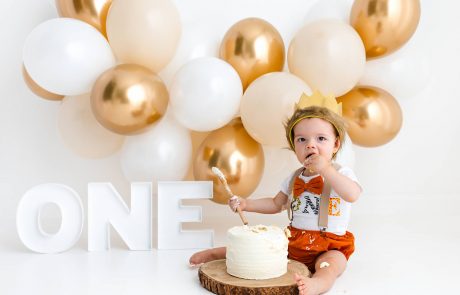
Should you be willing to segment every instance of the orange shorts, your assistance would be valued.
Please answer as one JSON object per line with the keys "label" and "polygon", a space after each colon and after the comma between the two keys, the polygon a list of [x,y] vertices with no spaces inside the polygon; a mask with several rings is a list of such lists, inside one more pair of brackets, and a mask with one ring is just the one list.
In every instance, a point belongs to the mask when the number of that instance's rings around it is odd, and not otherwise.
{"label": "orange shorts", "polygon": [[337,250],[343,253],[347,260],[354,251],[354,238],[353,234],[347,231],[345,235],[342,236],[327,232],[304,230],[298,229],[290,226],[288,227],[291,232],[291,238],[289,238],[288,254],[288,258],[294,260],[304,263],[308,267],[311,272],[315,272],[315,263],[317,258],[323,253],[330,250]]}

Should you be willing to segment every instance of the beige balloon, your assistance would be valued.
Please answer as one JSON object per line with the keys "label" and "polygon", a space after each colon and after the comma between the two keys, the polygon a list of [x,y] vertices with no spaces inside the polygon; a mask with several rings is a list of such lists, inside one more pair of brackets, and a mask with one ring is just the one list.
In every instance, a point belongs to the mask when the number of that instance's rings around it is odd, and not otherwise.
{"label": "beige balloon", "polygon": [[292,74],[284,72],[272,72],[264,75],[253,81],[246,90],[241,100],[240,111],[242,121],[248,133],[258,142],[265,145],[280,147],[288,147],[285,135],[284,122],[292,115],[295,105],[298,101],[302,93],[311,94],[312,92],[310,88],[304,81]]}
{"label": "beige balloon", "polygon": [[227,204],[229,197],[224,187],[212,171],[212,167],[216,167],[220,169],[225,176],[230,187],[233,193],[243,198],[247,198],[255,190],[261,179],[264,169],[264,153],[261,145],[252,139],[246,131],[241,122],[240,118],[236,118],[222,128],[212,131],[205,139],[200,146],[195,157],[193,165],[194,176],[196,180],[209,180],[213,181],[213,201],[222,204]]}
{"label": "beige balloon", "polygon": [[123,143],[125,137],[109,131],[98,123],[92,112],[89,93],[81,96],[68,96],[64,98],[59,108],[58,121],[58,130],[65,145],[76,154],[86,158],[100,158],[108,156],[119,150]]}
{"label": "beige balloon", "polygon": [[354,144],[366,147],[376,147],[387,143],[393,139],[399,132],[401,128],[403,120],[402,110],[394,97],[386,91],[380,88],[369,86],[358,86],[343,96],[337,98],[337,101],[342,103],[342,113],[348,124],[348,133]]}
{"label": "beige balloon", "polygon": [[174,55],[180,38],[181,30],[181,24],[179,14],[173,3],[169,0],[137,0],[134,2],[131,0],[117,0],[112,3],[107,18],[107,31],[108,39],[117,59],[125,63],[133,63],[143,65],[157,73],[168,64]]}
{"label": "beige balloon", "polygon": [[360,37],[354,29],[349,25],[337,20],[327,19],[313,22],[306,25],[297,33],[291,42],[288,51],[288,64],[290,72],[302,78],[313,90],[317,90],[326,95],[340,96],[352,89],[358,82],[364,71],[366,58],[364,46]]}

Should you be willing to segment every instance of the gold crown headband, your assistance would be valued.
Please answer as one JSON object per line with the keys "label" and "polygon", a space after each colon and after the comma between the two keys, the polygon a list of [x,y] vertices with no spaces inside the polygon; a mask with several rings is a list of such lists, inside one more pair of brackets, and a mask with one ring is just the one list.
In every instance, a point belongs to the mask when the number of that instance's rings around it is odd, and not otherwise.
{"label": "gold crown headband", "polygon": [[[310,97],[303,92],[296,106],[296,110],[302,109],[314,106],[319,107],[323,107],[340,116],[342,115],[342,104],[337,102],[334,96],[331,95],[327,96],[323,96],[319,91],[314,91]],[[339,130],[335,123],[328,119],[323,116],[307,114],[298,118],[288,126],[289,130],[289,143],[293,151],[294,150],[293,135],[293,129],[297,123],[304,119],[309,118],[320,118],[326,120],[331,123],[338,132]]]}

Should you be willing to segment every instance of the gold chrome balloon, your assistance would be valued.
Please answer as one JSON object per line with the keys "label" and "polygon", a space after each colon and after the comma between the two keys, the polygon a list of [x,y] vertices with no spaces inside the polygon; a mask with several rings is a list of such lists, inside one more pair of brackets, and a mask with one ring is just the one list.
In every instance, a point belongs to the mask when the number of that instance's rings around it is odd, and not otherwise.
{"label": "gold chrome balloon", "polygon": [[240,118],[236,118],[227,125],[219,129],[212,131],[205,139],[198,150],[194,160],[193,169],[195,180],[212,180],[214,185],[213,192],[213,201],[222,204],[227,204],[229,198],[224,187],[212,171],[212,167],[217,167],[223,172],[233,193],[243,198],[247,198],[256,188],[260,181],[264,170],[264,155],[262,147],[258,142],[251,138],[244,128]]}
{"label": "gold chrome balloon", "polygon": [[236,23],[226,33],[222,41],[220,49],[220,57],[232,65],[238,73],[241,79],[244,90],[254,80],[260,76],[267,73],[277,71],[282,71],[284,64],[285,52],[284,43],[280,34],[272,25],[263,19],[255,18],[247,18]]}
{"label": "gold chrome balloon", "polygon": [[403,119],[401,109],[398,103],[393,96],[384,90],[376,87],[366,86],[357,86],[345,95],[337,98],[338,102],[342,102],[342,113],[348,124],[348,133],[353,143],[365,147],[374,147],[382,145],[393,139],[398,133],[401,128]]}
{"label": "gold chrome balloon", "polygon": [[[190,130],[190,134],[192,142],[192,159],[196,159],[195,158],[200,147],[202,143],[205,139],[210,133],[209,131],[204,132],[200,132],[192,130]],[[193,165],[190,165],[186,176],[183,180],[190,181],[194,181],[193,169]]]}
{"label": "gold chrome balloon", "polygon": [[96,28],[107,38],[106,27],[106,20],[109,8],[113,0],[56,0],[56,7],[58,11],[59,16],[64,17],[74,18],[88,23]]}
{"label": "gold chrome balloon", "polygon": [[419,0],[355,0],[352,9],[350,17],[350,24],[354,27],[361,37],[365,46],[367,58],[374,58],[386,55],[398,49],[409,40],[415,31],[419,21],[421,9]]}
{"label": "gold chrome balloon", "polygon": [[45,99],[50,100],[61,100],[65,97],[62,95],[56,94],[48,91],[43,88],[40,86],[34,81],[32,79],[23,65],[22,68],[22,72],[23,78],[26,84],[31,91],[38,96]]}
{"label": "gold chrome balloon", "polygon": [[169,99],[169,95],[165,86],[161,79],[151,71],[143,66],[132,64],[122,64],[106,71],[97,79],[92,89],[91,98],[92,109],[99,123],[108,129],[116,133],[123,134],[134,134],[139,132],[159,119],[165,113]]}

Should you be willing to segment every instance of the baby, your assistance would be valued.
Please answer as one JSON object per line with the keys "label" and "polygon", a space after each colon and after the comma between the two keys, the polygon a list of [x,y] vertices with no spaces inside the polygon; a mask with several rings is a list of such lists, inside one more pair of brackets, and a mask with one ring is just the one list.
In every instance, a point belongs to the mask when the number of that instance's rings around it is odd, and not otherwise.
{"label": "baby", "polygon": [[[288,258],[304,263],[313,273],[312,277],[305,277],[295,274],[294,278],[298,286],[299,294],[321,294],[330,289],[339,275],[345,270],[348,259],[354,250],[354,235],[347,231],[350,214],[351,204],[359,198],[361,189],[352,170],[332,163],[344,140],[345,123],[341,116],[341,109],[334,99],[315,93],[310,97],[303,94],[293,115],[285,124],[286,134],[290,147],[295,153],[302,166],[285,179],[281,186],[281,190],[273,197],[250,200],[234,197],[228,203],[234,212],[238,206],[243,211],[271,214],[276,213],[288,208],[291,222],[288,228],[291,232],[288,249]],[[225,258],[226,254],[225,246],[195,253],[190,259],[190,264],[199,264],[212,260]]]}

